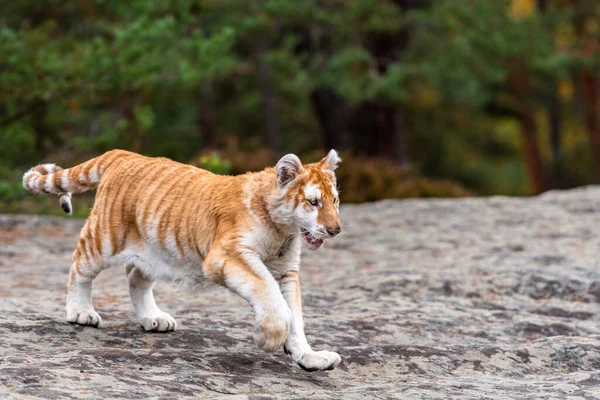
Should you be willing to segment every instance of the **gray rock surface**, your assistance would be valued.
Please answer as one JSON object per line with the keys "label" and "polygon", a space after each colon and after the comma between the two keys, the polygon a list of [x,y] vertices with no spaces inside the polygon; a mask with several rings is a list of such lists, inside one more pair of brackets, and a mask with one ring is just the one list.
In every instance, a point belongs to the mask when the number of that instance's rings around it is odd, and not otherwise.
{"label": "gray rock surface", "polygon": [[70,258],[82,221],[32,216],[0,216],[0,398],[257,398],[373,399],[404,398],[453,399],[600,399],[600,188],[591,187],[525,199],[495,197],[475,199],[386,201],[370,204],[344,206],[342,212],[347,232],[315,252],[305,251],[301,273],[307,335],[314,348],[336,350],[344,359],[335,371],[308,373],[301,370],[281,350],[272,355],[259,352],[252,342],[252,314],[245,302],[221,288],[211,287],[191,295],[168,283],[158,283],[155,293],[160,306],[176,318],[181,329],[171,334],[149,334],[136,324],[123,269],[104,270],[94,285],[95,305],[107,326],[102,329],[74,326],[64,322],[64,306]]}

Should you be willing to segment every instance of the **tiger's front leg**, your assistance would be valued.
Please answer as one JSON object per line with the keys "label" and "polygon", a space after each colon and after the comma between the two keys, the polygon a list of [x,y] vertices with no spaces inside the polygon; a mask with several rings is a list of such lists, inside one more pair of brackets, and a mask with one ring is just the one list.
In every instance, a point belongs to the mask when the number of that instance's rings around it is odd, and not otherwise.
{"label": "tiger's front leg", "polygon": [[284,344],[289,334],[292,317],[291,310],[280,292],[278,283],[258,257],[249,256],[243,257],[232,257],[218,251],[212,251],[204,265],[206,275],[216,282],[222,284],[249,302],[253,309],[255,316],[254,340],[257,346],[266,352],[274,352]]}
{"label": "tiger's front leg", "polygon": [[290,332],[285,343],[284,348],[285,352],[291,355],[301,368],[310,372],[321,370],[332,370],[338,366],[341,361],[341,357],[337,353],[328,351],[316,351],[312,350],[305,337],[303,320],[299,279],[297,270],[288,271],[282,278],[280,284],[282,293],[292,312],[292,318]]}

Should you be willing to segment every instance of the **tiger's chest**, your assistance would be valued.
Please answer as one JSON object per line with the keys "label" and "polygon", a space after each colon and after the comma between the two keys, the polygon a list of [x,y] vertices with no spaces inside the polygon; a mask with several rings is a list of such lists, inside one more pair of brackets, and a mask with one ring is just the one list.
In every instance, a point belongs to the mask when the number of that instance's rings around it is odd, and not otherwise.
{"label": "tiger's chest", "polygon": [[301,250],[301,240],[297,237],[289,237],[284,240],[272,244],[265,249],[261,259],[274,275],[279,275],[291,269],[295,269],[299,265]]}

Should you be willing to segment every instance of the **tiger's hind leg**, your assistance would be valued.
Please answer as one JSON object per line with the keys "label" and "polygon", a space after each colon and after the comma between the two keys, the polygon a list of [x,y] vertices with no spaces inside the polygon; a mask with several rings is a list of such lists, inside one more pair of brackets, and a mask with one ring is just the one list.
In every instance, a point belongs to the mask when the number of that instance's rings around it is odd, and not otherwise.
{"label": "tiger's hind leg", "polygon": [[92,303],[92,282],[96,277],[106,266],[104,259],[101,253],[102,249],[101,243],[95,235],[97,226],[97,220],[95,215],[91,215],[87,220],[80,234],[77,248],[73,255],[73,262],[71,266],[69,277],[66,310],[66,320],[70,323],[86,326],[101,327],[102,321],[99,315],[94,309]]}
{"label": "tiger's hind leg", "polygon": [[146,331],[168,332],[176,329],[177,325],[176,321],[171,315],[160,310],[155,302],[152,290],[155,282],[149,278],[137,267],[129,264],[126,268],[129,284],[130,296],[135,309],[137,318],[139,322]]}
{"label": "tiger's hind leg", "polygon": [[78,248],[69,275],[68,292],[66,308],[66,320],[70,323],[86,326],[101,327],[102,321],[99,315],[94,309],[92,303],[92,281],[102,269],[97,267],[93,261],[83,259],[77,255],[79,249]]}

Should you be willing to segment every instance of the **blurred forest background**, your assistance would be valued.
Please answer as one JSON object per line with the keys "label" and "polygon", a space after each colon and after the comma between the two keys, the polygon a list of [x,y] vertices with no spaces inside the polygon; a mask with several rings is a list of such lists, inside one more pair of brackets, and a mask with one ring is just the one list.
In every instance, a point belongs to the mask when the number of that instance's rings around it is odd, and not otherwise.
{"label": "blurred forest background", "polygon": [[[238,173],[271,165],[285,152],[295,152],[305,161],[314,161],[332,147],[341,150],[344,161],[339,172],[343,201],[359,202],[391,197],[420,197],[500,194],[529,195],[547,190],[600,182],[600,0],[42,0],[17,0],[0,2],[0,212],[60,212],[55,200],[32,199],[20,186],[23,171],[44,160],[68,167],[116,147],[199,165],[219,173]],[[90,199],[80,203],[79,214],[86,214]]]}

